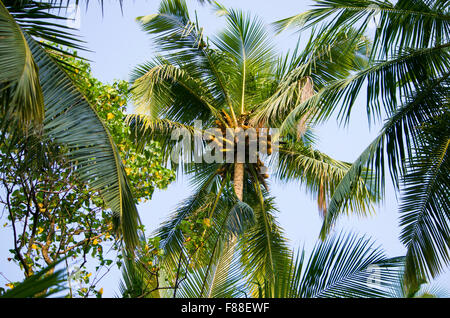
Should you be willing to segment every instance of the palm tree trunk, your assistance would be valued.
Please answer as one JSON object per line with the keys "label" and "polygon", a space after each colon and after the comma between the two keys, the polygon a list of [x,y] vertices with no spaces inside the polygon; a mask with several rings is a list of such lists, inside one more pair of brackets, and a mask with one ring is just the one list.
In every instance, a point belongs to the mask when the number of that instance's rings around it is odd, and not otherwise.
{"label": "palm tree trunk", "polygon": [[237,196],[240,201],[243,201],[243,197],[244,177],[244,163],[235,163],[234,174],[234,189]]}
{"label": "palm tree trunk", "polygon": [[[244,174],[244,163],[235,163],[233,183],[234,183],[234,189],[237,196],[240,201],[243,201]],[[227,251],[226,254],[230,255],[234,254],[237,248],[237,244],[238,238],[236,235],[232,235],[232,236],[226,247]],[[232,257],[228,258],[226,263],[221,265],[222,266],[221,271],[224,273],[228,273],[230,269],[232,262],[231,263]]]}

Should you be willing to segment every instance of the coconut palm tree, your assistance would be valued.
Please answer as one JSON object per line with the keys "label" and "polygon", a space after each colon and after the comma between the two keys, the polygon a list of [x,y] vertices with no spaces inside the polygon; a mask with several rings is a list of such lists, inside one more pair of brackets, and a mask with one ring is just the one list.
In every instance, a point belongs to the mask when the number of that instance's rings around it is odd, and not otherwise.
{"label": "coconut palm tree", "polygon": [[[385,170],[389,169],[393,183],[401,191],[400,222],[402,229],[400,237],[407,249],[406,262],[406,279],[412,289],[416,289],[420,282],[438,276],[450,261],[450,229],[449,225],[450,207],[450,169],[449,154],[450,132],[448,128],[449,116],[449,33],[450,25],[449,0],[400,0],[395,2],[368,0],[321,0],[309,11],[278,22],[277,26],[281,30],[291,26],[306,28],[326,21],[322,44],[333,40],[345,30],[357,25],[359,35],[370,32],[370,25],[376,26],[373,36],[373,45],[370,56],[370,63],[347,79],[333,81],[310,99],[289,108],[285,123],[288,128],[307,109],[313,109],[317,120],[329,118],[337,109],[342,120],[348,121],[356,99],[362,87],[367,86],[367,113],[370,121],[379,122],[385,118],[384,125],[379,134],[353,164],[332,196],[322,230],[324,236],[341,213],[339,207],[346,198],[346,193],[361,176],[361,167],[370,167],[374,174],[377,188],[381,193],[385,180]],[[272,110],[284,107],[282,103],[277,103]]]}
{"label": "coconut palm tree", "polygon": [[[274,170],[273,176],[285,181],[294,180],[304,185],[318,200],[319,209],[326,215],[327,203],[351,165],[331,158],[313,147],[313,137],[307,115],[300,119],[294,129],[279,135],[265,128],[276,127],[277,122],[263,122],[258,115],[261,109],[265,109],[271,97],[282,99],[292,104],[307,97],[331,80],[347,77],[351,71],[364,63],[364,54],[367,43],[364,38],[354,41],[343,33],[340,41],[334,43],[325,50],[319,47],[311,40],[303,51],[299,49],[286,57],[278,58],[262,21],[242,12],[216,5],[217,12],[227,18],[227,28],[212,38],[208,38],[198,23],[191,20],[186,3],[180,0],[166,0],[161,3],[158,13],[137,18],[144,30],[154,37],[154,41],[161,55],[135,69],[132,77],[134,102],[137,112],[129,118],[138,143],[144,145],[149,140],[159,140],[168,163],[174,148],[179,150],[177,159],[185,159],[180,166],[191,178],[195,193],[178,207],[171,218],[157,231],[166,254],[161,263],[173,270],[172,280],[178,280],[179,267],[191,266],[204,270],[204,282],[199,295],[208,295],[207,281],[216,281],[216,274],[232,271],[230,259],[239,258],[241,267],[249,282],[273,283],[277,267],[289,262],[291,256],[275,217],[276,207],[269,191],[267,167],[272,166]],[[367,213],[377,197],[370,184],[361,178],[348,193],[348,200],[342,208]],[[290,95],[282,95],[282,79],[303,67],[302,77],[294,82]],[[177,139],[171,137],[177,128],[188,135],[185,139],[193,142],[197,147],[180,146]],[[218,160],[209,163],[198,158],[205,153],[217,155]],[[342,47],[351,44],[353,48],[352,54],[342,55]],[[239,158],[235,150],[241,147],[245,149],[245,156]],[[251,151],[251,142],[259,143],[258,149]],[[253,138],[240,133],[253,131]],[[196,121],[202,121],[202,127],[196,126]]]}

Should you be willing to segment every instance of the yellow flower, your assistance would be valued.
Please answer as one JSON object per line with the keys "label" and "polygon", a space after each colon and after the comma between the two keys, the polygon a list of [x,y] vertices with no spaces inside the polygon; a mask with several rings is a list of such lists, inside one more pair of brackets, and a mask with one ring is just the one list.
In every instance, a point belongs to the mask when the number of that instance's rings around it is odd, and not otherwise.
{"label": "yellow flower", "polygon": [[15,288],[14,287],[14,284],[10,283],[6,284],[5,286],[10,288],[11,289]]}
{"label": "yellow flower", "polygon": [[104,295],[103,294],[104,291],[102,287],[98,292],[100,295]]}
{"label": "yellow flower", "polygon": [[45,212],[45,209],[43,204],[42,203],[38,203],[38,205],[40,212]]}
{"label": "yellow flower", "polygon": [[128,168],[125,168],[126,173],[129,174],[131,173],[132,169],[127,167]]}
{"label": "yellow flower", "polygon": [[116,116],[114,114],[110,113],[107,114],[107,119],[110,120],[111,120]]}
{"label": "yellow flower", "polygon": [[93,244],[94,245],[98,245],[98,243],[99,243],[97,239],[94,239]]}
{"label": "yellow flower", "polygon": [[32,244],[31,248],[34,250],[38,249],[37,248],[37,245],[36,244]]}
{"label": "yellow flower", "polygon": [[38,227],[38,229],[37,233],[40,234],[45,230],[41,227]]}
{"label": "yellow flower", "polygon": [[205,218],[203,221],[204,225],[208,227],[212,226],[211,225],[210,219],[209,218]]}

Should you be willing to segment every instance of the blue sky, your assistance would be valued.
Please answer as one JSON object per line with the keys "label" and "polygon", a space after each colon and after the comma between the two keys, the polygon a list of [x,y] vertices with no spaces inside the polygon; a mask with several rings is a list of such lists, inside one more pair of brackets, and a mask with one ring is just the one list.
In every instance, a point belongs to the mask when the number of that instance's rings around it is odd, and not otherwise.
{"label": "blue sky", "polygon": [[[105,2],[104,18],[96,1],[91,1],[87,12],[83,9],[81,15],[81,34],[91,52],[82,54],[91,60],[94,76],[105,82],[111,82],[116,79],[128,80],[131,71],[136,65],[149,59],[155,54],[150,37],[141,31],[134,19],[139,16],[156,13],[159,4],[158,0],[125,1],[122,15],[119,5],[112,1]],[[278,219],[294,249],[305,247],[309,252],[316,242],[321,225],[321,220],[316,203],[297,183],[281,184],[271,181],[270,188],[279,208]],[[350,124],[342,128],[333,120],[315,129],[319,139],[317,146],[320,150],[337,159],[353,162],[376,135],[379,125],[369,130],[365,112],[364,93],[359,99]],[[391,256],[404,255],[405,250],[398,238],[400,233],[398,217],[398,203],[392,186],[388,182],[384,201],[375,208],[375,215],[367,218],[359,218],[355,215],[342,218],[335,228],[336,233],[343,230],[369,236]],[[188,196],[190,192],[188,181],[181,177],[164,191],[156,191],[151,201],[139,206],[140,215],[150,234],[175,208],[180,201]],[[311,1],[280,0],[276,1],[240,0],[222,0],[221,3],[227,7],[238,8],[249,11],[258,16],[268,24],[275,21],[306,10]],[[224,27],[224,19],[216,16],[210,6],[199,6],[195,0],[187,0],[192,12],[197,9],[199,22],[205,29],[206,34],[212,34]],[[2,229],[0,238],[3,243],[0,247],[0,271],[11,280],[19,280],[21,276],[14,265],[7,263],[8,249],[12,246],[11,237]],[[274,42],[280,52],[285,52],[295,46],[299,34],[291,30],[275,37]],[[107,276],[98,287],[104,287],[105,296],[114,296],[118,290],[119,272],[115,271]],[[450,273],[446,273],[436,280],[438,284],[450,291]],[[6,284],[4,278],[0,276],[0,286]],[[306,33],[301,38],[309,37]]]}

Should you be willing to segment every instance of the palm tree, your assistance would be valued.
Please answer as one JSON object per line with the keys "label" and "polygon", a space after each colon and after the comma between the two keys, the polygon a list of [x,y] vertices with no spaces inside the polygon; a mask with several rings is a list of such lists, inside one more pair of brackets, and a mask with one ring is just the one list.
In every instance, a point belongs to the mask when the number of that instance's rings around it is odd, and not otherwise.
{"label": "palm tree", "polygon": [[[403,271],[403,257],[388,259],[380,248],[375,246],[373,242],[369,239],[351,234],[342,233],[328,238],[323,242],[319,241],[307,257],[304,250],[282,266],[277,268],[275,280],[269,289],[267,284],[256,285],[257,292],[253,296],[259,298],[337,298],[404,297],[398,294],[402,285],[401,278]],[[215,280],[207,279],[207,286],[208,294],[201,293],[205,281],[206,271],[202,268],[189,272],[186,278],[178,288],[177,297],[186,298],[208,297],[221,298],[247,297],[252,296],[251,289],[243,283],[238,264],[234,261],[230,269],[224,271],[223,267],[217,267],[218,274]],[[173,289],[158,288],[153,281],[149,282],[150,276],[143,265],[143,261],[125,257],[123,275],[120,287],[122,296],[126,298],[135,297],[153,298],[158,297],[173,297]],[[228,254],[224,259],[225,262],[232,261]]]}
{"label": "palm tree", "polygon": [[[191,178],[194,186],[194,194],[184,202],[157,232],[166,254],[162,262],[169,270],[169,278],[177,284],[181,267],[190,266],[204,270],[204,278],[200,293],[203,297],[209,295],[207,281],[216,281],[216,275],[232,270],[230,259],[239,258],[243,272],[250,282],[273,284],[277,267],[290,261],[290,254],[281,229],[276,222],[274,198],[270,197],[265,166],[279,158],[280,165],[273,164],[274,176],[282,180],[300,181],[318,200],[319,208],[326,214],[326,202],[352,165],[331,158],[313,148],[313,135],[306,116],[297,122],[296,128],[279,136],[269,131],[267,139],[263,138],[264,127],[278,122],[264,122],[258,115],[262,109],[267,109],[270,98],[277,98],[293,104],[298,100],[304,99],[331,80],[348,76],[352,70],[364,63],[364,50],[367,43],[363,38],[351,43],[354,50],[351,54],[341,55],[342,48],[351,42],[343,33],[340,41],[333,44],[326,52],[312,41],[302,50],[278,59],[262,22],[240,11],[230,10],[217,5],[217,11],[226,17],[227,28],[213,38],[207,38],[197,22],[192,22],[185,2],[180,0],[166,0],[161,3],[158,13],[138,18],[144,30],[154,36],[154,41],[161,54],[152,61],[137,67],[132,77],[136,114],[130,117],[130,124],[135,132],[137,142],[143,145],[149,140],[158,140],[168,161],[173,148],[178,144],[171,134],[174,129],[181,128],[191,133],[190,138],[195,141],[196,134],[208,133],[207,129],[236,133],[231,137],[218,136],[209,132],[208,139],[197,142],[201,149],[180,148],[180,157],[193,159],[180,165]],[[256,138],[263,146],[253,153],[246,152],[246,158],[234,162],[193,163],[199,152],[204,153],[212,146],[222,156],[238,147],[239,131],[248,131],[255,128]],[[370,183],[364,183],[361,178],[348,193],[348,200],[342,208],[367,213],[378,194],[372,191]],[[300,78],[291,85],[294,89],[287,95],[282,95],[282,80],[300,67],[304,68]],[[278,151],[270,156],[272,144],[280,143]],[[194,123],[200,119],[203,125],[200,129]],[[250,149],[249,142],[245,142],[246,151]]]}
{"label": "palm tree", "polygon": [[106,127],[95,111],[68,76],[64,64],[48,54],[49,46],[40,40],[49,41],[74,48],[81,48],[81,44],[73,34],[73,30],[58,21],[65,21],[65,17],[53,14],[59,8],[60,1],[50,1],[46,2],[25,0],[21,1],[2,0],[0,4],[0,87],[1,115],[0,122],[3,142],[7,137],[11,140],[22,140],[32,136],[37,136],[40,142],[57,144],[67,149],[67,154],[80,178],[102,194],[107,206],[112,209],[116,219],[118,232],[123,234],[124,242],[132,249],[138,241],[137,230],[140,221],[122,163],[115,145]]}
{"label": "palm tree", "polygon": [[[363,86],[367,84],[367,113],[370,121],[379,122],[386,117],[384,125],[379,134],[353,164],[332,196],[321,234],[325,236],[340,214],[339,207],[346,198],[347,192],[361,176],[362,167],[369,167],[374,173],[377,189],[381,192],[384,187],[386,166],[390,172],[393,183],[401,191],[400,222],[402,229],[400,238],[407,249],[405,279],[414,291],[422,281],[438,276],[450,261],[449,247],[450,235],[449,219],[450,213],[450,177],[449,147],[450,142],[449,119],[449,31],[450,25],[449,0],[400,0],[396,2],[368,0],[317,0],[315,7],[306,12],[276,23],[280,30],[290,26],[310,27],[327,20],[327,25],[323,31],[325,43],[336,39],[336,35],[353,26],[358,26],[358,35],[363,35],[375,20],[377,29],[374,33],[369,65],[354,73],[350,79],[333,81],[311,98],[290,108],[285,125],[289,126],[306,109],[313,109],[317,120],[329,118],[337,109],[342,120],[349,120],[357,96]],[[283,107],[281,102],[276,107]]]}

